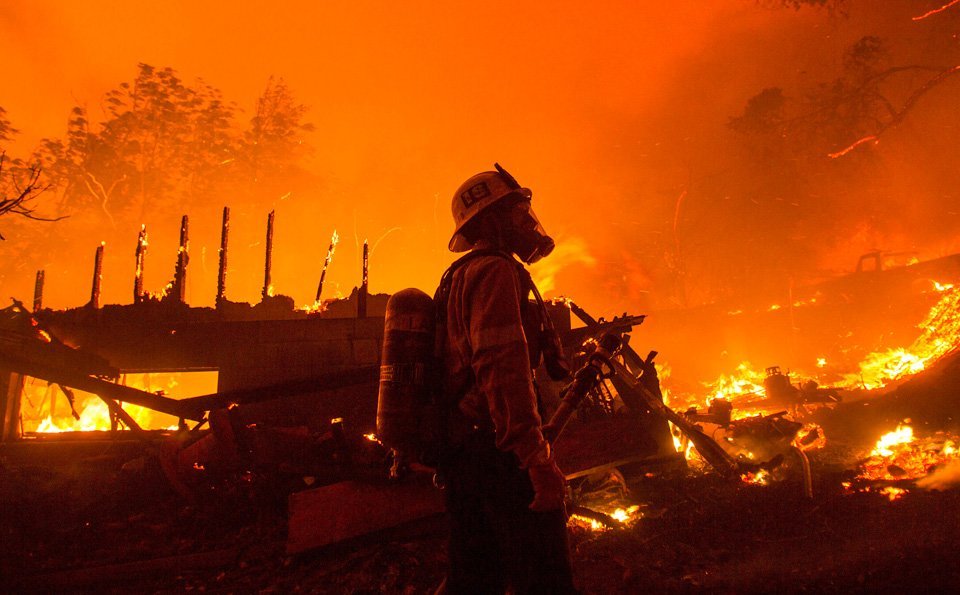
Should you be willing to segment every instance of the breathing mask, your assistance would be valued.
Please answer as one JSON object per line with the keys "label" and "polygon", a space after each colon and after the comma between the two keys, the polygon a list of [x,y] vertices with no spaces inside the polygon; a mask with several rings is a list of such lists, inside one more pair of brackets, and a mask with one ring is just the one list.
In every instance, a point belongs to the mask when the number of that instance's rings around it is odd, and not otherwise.
{"label": "breathing mask", "polygon": [[[522,194],[523,198],[512,205],[507,216],[507,223],[511,237],[511,248],[518,257],[527,264],[533,264],[551,253],[555,247],[554,240],[548,235],[532,209],[529,190]],[[514,177],[496,162],[495,168],[510,189],[518,191],[524,190]]]}

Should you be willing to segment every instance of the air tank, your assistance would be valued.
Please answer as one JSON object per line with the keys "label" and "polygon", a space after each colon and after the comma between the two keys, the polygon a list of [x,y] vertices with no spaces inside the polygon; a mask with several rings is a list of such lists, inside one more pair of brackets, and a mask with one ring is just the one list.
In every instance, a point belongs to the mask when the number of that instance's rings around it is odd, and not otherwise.
{"label": "air tank", "polygon": [[380,373],[377,415],[377,434],[382,443],[388,447],[409,453],[418,450],[424,439],[421,430],[424,415],[430,400],[429,377],[435,342],[435,307],[432,298],[421,290],[410,288],[395,293],[386,303],[385,328]]}

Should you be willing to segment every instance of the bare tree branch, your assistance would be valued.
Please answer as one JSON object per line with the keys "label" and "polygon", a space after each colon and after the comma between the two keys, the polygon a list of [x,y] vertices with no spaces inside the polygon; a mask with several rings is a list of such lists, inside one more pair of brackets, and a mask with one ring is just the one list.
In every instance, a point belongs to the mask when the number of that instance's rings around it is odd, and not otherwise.
{"label": "bare tree branch", "polygon": [[[31,203],[50,188],[50,185],[44,185],[40,183],[41,170],[40,166],[31,166],[26,176],[25,185],[21,186],[19,181],[15,175],[11,175],[11,184],[14,189],[14,193],[10,198],[0,195],[0,216],[9,214],[18,215],[32,220],[52,222],[66,218],[66,215],[53,218],[43,217],[36,214],[35,208]],[[0,153],[0,181],[3,181],[3,170],[6,159],[5,153]],[[0,240],[5,240],[4,236],[0,233]]]}
{"label": "bare tree branch", "polygon": [[886,131],[899,125],[922,97],[949,77],[960,72],[960,64],[940,72],[934,77],[919,87],[909,96],[900,109],[895,111],[889,121],[881,125],[876,132],[859,139],[843,149],[829,154],[830,158],[837,158],[845,155],[857,147],[871,141],[875,143],[879,141],[879,137]]}

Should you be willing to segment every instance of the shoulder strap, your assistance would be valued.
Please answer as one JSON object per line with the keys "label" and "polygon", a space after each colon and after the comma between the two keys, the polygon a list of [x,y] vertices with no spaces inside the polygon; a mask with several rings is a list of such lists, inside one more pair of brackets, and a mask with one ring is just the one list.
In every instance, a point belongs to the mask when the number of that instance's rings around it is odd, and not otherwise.
{"label": "shoulder strap", "polygon": [[[478,249],[470,252],[453,262],[447,270],[443,273],[437,290],[434,296],[434,301],[437,307],[438,316],[441,312],[445,313],[448,298],[454,272],[476,258],[487,256],[499,256],[511,262],[529,278],[529,274],[526,274],[526,270],[509,254],[500,250],[490,248],[486,249]],[[520,278],[523,279],[523,273]]]}

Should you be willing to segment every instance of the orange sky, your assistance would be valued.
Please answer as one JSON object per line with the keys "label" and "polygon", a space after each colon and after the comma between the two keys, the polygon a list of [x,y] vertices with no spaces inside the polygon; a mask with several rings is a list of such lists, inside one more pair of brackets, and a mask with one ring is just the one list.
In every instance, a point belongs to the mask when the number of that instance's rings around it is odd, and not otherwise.
{"label": "orange sky", "polygon": [[[41,137],[61,135],[70,106],[85,103],[95,118],[102,93],[133,77],[137,62],[173,67],[188,81],[200,76],[242,106],[249,106],[271,75],[283,76],[300,100],[312,107],[307,119],[316,125],[311,166],[321,181],[317,188],[277,203],[277,197],[264,197],[264,212],[278,208],[274,284],[302,304],[312,299],[319,262],[334,226],[344,238],[329,278],[346,293],[357,281],[355,240],[376,239],[396,226],[372,257],[372,291],[392,291],[412,284],[431,291],[450,256],[446,251],[450,196],[462,179],[499,161],[532,189],[540,218],[575,257],[561,273],[558,290],[600,310],[631,311],[642,287],[610,293],[610,264],[642,277],[642,266],[624,257],[635,222],[645,217],[645,197],[677,195],[690,173],[682,165],[720,146],[727,118],[741,111],[746,99],[763,87],[834,75],[842,49],[879,19],[869,11],[859,11],[842,23],[819,11],[770,10],[750,0],[688,0],[665,2],[515,2],[459,3],[335,1],[263,2],[64,2],[31,0],[0,5],[0,53],[4,58],[0,103],[22,135],[16,147],[25,151]],[[12,293],[26,299],[32,294],[32,270],[48,265],[48,306],[76,306],[86,300],[87,256],[64,263],[24,263],[23,276],[2,281]],[[259,290],[257,237],[234,237],[235,266],[253,267],[232,273],[231,299],[256,300]],[[130,246],[118,247],[106,262],[106,302],[129,302],[130,253],[138,230],[130,229]],[[148,222],[157,265],[155,285],[171,266],[176,232],[170,222]],[[212,304],[216,264],[208,265],[190,300],[197,305]],[[190,216],[214,221],[229,197],[213,197]],[[216,255],[217,234],[197,231],[192,247]],[[72,276],[79,267],[83,290],[57,280]]]}

